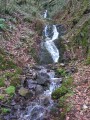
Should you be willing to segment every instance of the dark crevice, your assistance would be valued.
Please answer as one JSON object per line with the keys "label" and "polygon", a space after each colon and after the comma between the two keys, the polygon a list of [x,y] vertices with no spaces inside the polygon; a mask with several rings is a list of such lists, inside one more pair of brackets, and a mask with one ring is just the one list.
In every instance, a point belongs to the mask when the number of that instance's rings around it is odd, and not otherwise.
{"label": "dark crevice", "polygon": [[90,13],[90,9],[86,9],[83,14],[87,14]]}

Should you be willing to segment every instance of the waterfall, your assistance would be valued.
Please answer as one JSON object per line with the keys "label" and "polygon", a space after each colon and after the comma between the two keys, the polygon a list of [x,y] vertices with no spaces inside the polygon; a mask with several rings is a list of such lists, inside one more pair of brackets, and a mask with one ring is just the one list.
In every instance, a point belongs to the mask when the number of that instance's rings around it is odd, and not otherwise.
{"label": "waterfall", "polygon": [[[17,116],[17,120],[50,120],[50,113],[51,109],[55,106],[54,102],[51,97],[52,92],[57,88],[60,87],[62,80],[62,78],[57,78],[53,69],[52,71],[51,69],[44,66],[36,66],[37,69],[33,68],[27,68],[26,70],[28,74],[26,74],[26,77],[24,82],[22,83],[25,84],[26,84],[26,89],[28,88],[29,92],[25,98],[26,101],[24,101],[25,107],[24,105],[20,106],[16,112],[15,111],[15,116]],[[55,44],[55,40],[58,40],[59,34],[58,30],[57,29],[57,25],[47,25],[44,27],[43,34],[43,39],[41,43],[41,57],[42,63],[45,63],[47,60],[47,63],[51,63],[51,60],[53,63],[57,63],[59,59],[60,55],[59,56],[59,51],[56,45]],[[44,13],[44,18],[47,18],[47,9]],[[25,100],[20,97],[20,104],[24,102],[22,101],[21,103],[21,100]],[[14,111],[11,111],[13,117],[13,115],[15,110],[15,106],[14,109]],[[48,59],[48,58],[51,58],[49,62]],[[16,105],[20,105],[18,103],[18,101]],[[48,52],[49,54],[46,53]],[[25,85],[23,85],[24,86],[25,88]],[[27,97],[27,101],[26,99]]]}
{"label": "waterfall", "polygon": [[43,16],[45,18],[47,18],[48,15],[48,11],[46,9]]}
{"label": "waterfall", "polygon": [[[58,39],[59,34],[57,30],[56,25],[52,25],[52,29],[50,30],[49,31],[50,27],[51,26],[46,25],[44,29],[44,33],[45,37],[44,41],[45,41],[44,45],[47,50],[50,54],[52,58],[54,63],[57,63],[59,59],[59,51],[54,42],[54,40]],[[50,37],[49,34],[53,34],[52,33],[54,34]],[[51,39],[51,37],[52,37],[52,38]],[[47,58],[46,57],[46,59],[47,59]]]}
{"label": "waterfall", "polygon": [[[59,56],[59,51],[56,45],[55,44],[55,40],[58,40],[59,34],[57,27],[57,25],[49,24],[48,25],[46,24],[43,31],[43,39],[41,43],[40,59],[40,62],[44,64],[53,63],[57,63],[59,60],[60,54]],[[44,18],[45,20],[48,16],[48,12],[46,9],[43,16],[44,16]]]}

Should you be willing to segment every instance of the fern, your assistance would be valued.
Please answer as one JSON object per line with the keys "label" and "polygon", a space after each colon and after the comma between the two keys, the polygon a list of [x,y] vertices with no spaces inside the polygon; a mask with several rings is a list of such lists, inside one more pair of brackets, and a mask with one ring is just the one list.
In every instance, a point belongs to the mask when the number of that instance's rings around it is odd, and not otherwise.
{"label": "fern", "polygon": [[6,27],[5,23],[5,19],[0,18],[0,30],[4,30]]}

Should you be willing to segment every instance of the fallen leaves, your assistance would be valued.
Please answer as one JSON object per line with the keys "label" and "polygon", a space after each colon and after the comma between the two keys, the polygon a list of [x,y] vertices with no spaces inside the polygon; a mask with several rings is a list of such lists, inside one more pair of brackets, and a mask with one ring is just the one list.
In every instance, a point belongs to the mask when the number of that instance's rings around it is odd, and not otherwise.
{"label": "fallen leaves", "polygon": [[89,90],[90,86],[89,82],[90,80],[90,65],[88,66],[84,66],[86,65],[80,64],[78,62],[77,67],[78,65],[77,69],[78,67],[78,72],[74,74],[73,75],[75,88],[73,88],[75,92],[75,94],[71,97],[69,98],[69,102],[72,101],[73,101],[73,106],[70,112],[68,114],[67,112],[66,120],[89,120],[90,118],[90,88]]}

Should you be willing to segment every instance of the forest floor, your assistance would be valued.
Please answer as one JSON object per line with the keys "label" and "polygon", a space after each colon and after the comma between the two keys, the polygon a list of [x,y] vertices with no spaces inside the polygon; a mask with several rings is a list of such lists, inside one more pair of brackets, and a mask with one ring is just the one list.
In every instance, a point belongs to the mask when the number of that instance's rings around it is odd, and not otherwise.
{"label": "forest floor", "polygon": [[73,85],[74,87],[73,89],[74,95],[69,98],[68,101],[72,106],[72,108],[68,114],[67,113],[66,120],[89,120],[90,118],[90,65],[87,65],[87,66],[82,63],[77,63],[76,65],[78,69],[78,72],[73,74],[74,81]]}
{"label": "forest floor", "polygon": [[[15,23],[11,21],[7,22],[8,26],[9,26],[13,27],[7,31],[7,34],[3,32],[2,35],[5,34],[7,35],[7,37],[1,40],[0,43],[1,47],[9,54],[13,56],[13,58],[17,65],[18,64],[20,66],[24,66],[29,64],[33,64],[31,65],[35,64],[35,61],[32,56],[30,50],[33,48],[37,49],[35,48],[37,47],[39,42],[37,41],[41,39],[40,38],[37,33],[34,29],[34,23],[35,25],[34,21],[33,23],[24,22],[23,17],[22,15],[18,14],[17,14],[14,17],[19,19],[15,21],[17,22]],[[12,19],[12,17],[10,16],[5,16],[6,19]]]}
{"label": "forest floor", "polygon": [[[66,116],[66,120],[89,120],[90,118],[90,65],[88,65],[86,66],[81,63],[77,62],[76,67],[78,68],[78,72],[73,74],[74,81],[74,85],[75,87],[73,89],[74,95],[69,98],[68,101],[71,105],[72,103],[72,107],[70,111],[71,112],[68,112]],[[33,25],[28,23],[23,22],[21,18],[21,20],[20,23],[16,25],[14,24],[12,25],[15,25],[15,29],[10,33],[10,40],[8,40],[0,41],[0,46],[3,46],[6,51],[10,54],[13,55],[15,62],[20,66],[30,65],[34,65],[35,63],[35,62],[31,54],[29,53],[28,55],[29,48],[30,50],[30,45],[29,45],[27,40],[26,39],[28,35],[28,31],[30,36],[32,33],[31,41],[29,37],[28,39],[31,43],[31,47],[35,46],[37,43],[37,47],[40,38],[34,30],[32,29]],[[26,36],[26,38],[23,38],[23,36]],[[11,24],[13,23],[9,23],[9,25]],[[21,41],[24,40],[24,42]],[[32,42],[33,40],[35,42]],[[30,32],[31,30],[31,34]],[[26,40],[26,43],[25,41]]]}

